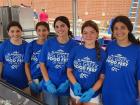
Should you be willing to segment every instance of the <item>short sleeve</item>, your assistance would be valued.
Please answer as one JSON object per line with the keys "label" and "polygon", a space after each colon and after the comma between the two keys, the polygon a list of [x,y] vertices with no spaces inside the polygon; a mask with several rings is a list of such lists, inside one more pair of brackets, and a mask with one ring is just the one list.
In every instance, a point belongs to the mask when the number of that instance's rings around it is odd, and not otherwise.
{"label": "short sleeve", "polygon": [[33,49],[33,45],[32,42],[27,44],[25,53],[24,62],[27,63],[31,62],[31,58],[33,50],[31,49]]}

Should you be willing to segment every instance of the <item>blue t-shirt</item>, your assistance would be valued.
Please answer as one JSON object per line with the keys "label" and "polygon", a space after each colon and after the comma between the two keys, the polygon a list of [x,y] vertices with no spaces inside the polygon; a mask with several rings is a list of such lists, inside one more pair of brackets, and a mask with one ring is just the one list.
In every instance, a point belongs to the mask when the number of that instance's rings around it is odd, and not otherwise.
{"label": "blue t-shirt", "polygon": [[[61,44],[58,42],[56,37],[52,38],[51,38],[46,41],[42,49],[39,60],[41,63],[45,63],[46,67],[48,71],[49,78],[56,87],[57,89],[60,84],[65,82],[68,78],[67,79],[66,68],[67,70],[66,66],[66,62],[67,64],[69,54],[72,48],[78,45],[79,44],[75,41],[71,39],[66,43],[65,44]],[[64,93],[59,93],[56,95],[68,95],[69,93],[69,89],[67,92],[63,94]]]}
{"label": "blue t-shirt", "polygon": [[24,43],[20,45],[15,45],[10,42],[10,40],[7,40],[3,42],[0,47],[0,62],[4,63],[3,64],[2,77],[7,82],[21,89],[23,89],[27,87],[28,85],[27,79],[25,74],[24,63],[24,58],[26,46],[26,42],[22,42]]}
{"label": "blue t-shirt", "polygon": [[103,105],[136,105],[136,100],[138,93],[137,86],[138,88],[137,81],[140,80],[140,46],[136,45],[137,44],[132,44],[126,47],[122,47],[118,45],[116,41],[113,41],[112,43],[108,45],[107,52],[107,56],[105,72],[105,78],[102,91],[103,97]]}
{"label": "blue t-shirt", "polygon": [[42,45],[38,44],[37,43],[35,39],[34,41],[30,42],[27,46],[25,56],[24,62],[27,63],[31,64],[30,65],[30,67],[32,79],[36,79],[42,76],[41,71],[39,65],[39,55],[41,51],[42,47]]}
{"label": "blue t-shirt", "polygon": [[[71,54],[70,52],[69,60],[67,66],[67,67],[72,69],[73,70],[73,74],[76,79],[77,82],[80,83],[80,84],[82,88],[82,93],[83,93],[89,89],[93,87],[93,86],[97,81],[98,80],[100,75],[102,72],[103,63],[104,63],[106,55],[104,50],[102,49],[100,49],[100,55],[101,59],[98,61],[96,57],[96,49],[94,48],[89,49],[84,46],[85,45],[82,45],[78,46],[72,49]],[[93,97],[97,96],[99,93],[99,91],[97,91]],[[71,88],[73,89],[73,87],[71,84]]]}

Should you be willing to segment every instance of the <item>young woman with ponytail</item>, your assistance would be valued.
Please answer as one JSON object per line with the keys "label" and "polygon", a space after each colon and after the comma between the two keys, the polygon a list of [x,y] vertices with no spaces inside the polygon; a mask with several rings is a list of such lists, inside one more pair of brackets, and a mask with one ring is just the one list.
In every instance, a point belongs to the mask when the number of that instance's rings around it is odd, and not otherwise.
{"label": "young woman with ponytail", "polygon": [[113,36],[114,40],[108,45],[107,50],[107,58],[105,66],[105,77],[103,85],[102,93],[103,99],[103,105],[139,105],[137,100],[140,98],[140,43],[139,41],[135,39],[134,35],[132,34],[133,26],[130,20],[127,16],[117,16],[114,20],[112,24],[111,29],[113,33]]}
{"label": "young woman with ponytail", "polygon": [[104,79],[104,75],[102,73],[103,64],[105,59],[105,52],[101,49],[97,40],[98,38],[99,31],[98,27],[96,23],[90,20],[83,23],[81,31],[82,34],[83,44],[73,48],[70,54],[67,66],[67,73],[69,80],[71,84],[71,88],[70,92],[72,99],[72,105],[99,105],[100,103],[100,91],[99,91],[102,85]]}
{"label": "young woman with ponytail", "polygon": [[72,48],[78,45],[78,43],[72,39],[71,38],[70,25],[68,18],[64,16],[60,16],[56,18],[54,22],[54,28],[56,32],[57,36],[58,37],[51,38],[46,41],[43,47],[41,52],[39,62],[40,60],[40,65],[41,71],[43,75],[44,80],[43,84],[44,100],[48,105],[69,105],[69,82],[67,76],[66,69],[66,62],[67,64],[69,54]]}

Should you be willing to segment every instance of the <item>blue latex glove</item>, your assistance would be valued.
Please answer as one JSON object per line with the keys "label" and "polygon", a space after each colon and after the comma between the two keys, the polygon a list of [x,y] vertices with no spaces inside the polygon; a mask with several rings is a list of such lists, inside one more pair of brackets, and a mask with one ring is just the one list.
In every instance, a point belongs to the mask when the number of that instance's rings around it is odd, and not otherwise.
{"label": "blue latex glove", "polygon": [[45,92],[46,90],[46,88],[48,92],[54,94],[57,92],[55,85],[49,80],[48,81],[44,81],[44,85],[43,83],[44,87]]}
{"label": "blue latex glove", "polygon": [[95,92],[91,87],[88,91],[84,92],[80,99],[80,102],[89,102],[92,97],[95,93]]}
{"label": "blue latex glove", "polygon": [[40,91],[37,84],[33,81],[33,82],[29,84],[29,86],[31,90],[34,94],[40,94]]}
{"label": "blue latex glove", "polygon": [[44,89],[43,88],[44,80],[42,79],[39,83],[38,88],[40,92]]}
{"label": "blue latex glove", "polygon": [[82,95],[81,90],[82,89],[80,84],[77,82],[73,85],[74,87],[74,94],[77,96],[81,96]]}
{"label": "blue latex glove", "polygon": [[63,83],[61,83],[57,90],[57,92],[62,93],[66,92],[69,87],[69,81],[67,80]]}

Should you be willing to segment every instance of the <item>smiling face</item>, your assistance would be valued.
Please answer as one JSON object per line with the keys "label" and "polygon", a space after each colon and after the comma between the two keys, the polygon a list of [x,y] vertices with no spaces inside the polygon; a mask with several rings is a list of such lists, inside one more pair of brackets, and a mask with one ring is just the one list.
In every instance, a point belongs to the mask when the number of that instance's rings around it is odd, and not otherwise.
{"label": "smiling face", "polygon": [[58,36],[59,37],[68,36],[68,31],[69,29],[66,24],[61,21],[58,20],[55,24],[55,29],[56,33]]}
{"label": "smiling face", "polygon": [[82,34],[83,42],[84,40],[85,44],[92,44],[96,42],[94,41],[96,41],[98,37],[98,33],[93,27],[87,26],[85,27],[84,28]]}
{"label": "smiling face", "polygon": [[19,40],[20,39],[22,34],[22,30],[17,26],[11,26],[8,32],[9,37],[13,40]]}
{"label": "smiling face", "polygon": [[129,31],[127,27],[124,23],[120,22],[116,22],[118,23],[115,23],[113,30],[113,38],[114,36],[116,40],[121,41],[128,40],[128,35]]}
{"label": "smiling face", "polygon": [[38,26],[36,30],[37,34],[39,37],[39,39],[45,40],[45,38],[46,40],[49,33],[49,31],[45,26],[41,25],[39,26]]}

